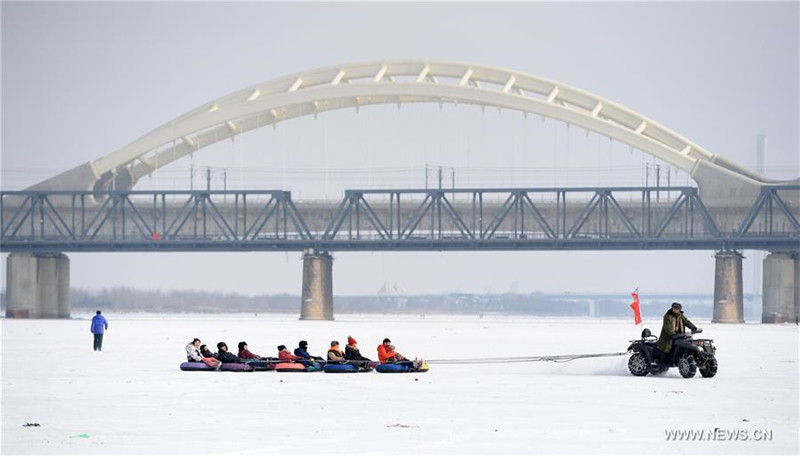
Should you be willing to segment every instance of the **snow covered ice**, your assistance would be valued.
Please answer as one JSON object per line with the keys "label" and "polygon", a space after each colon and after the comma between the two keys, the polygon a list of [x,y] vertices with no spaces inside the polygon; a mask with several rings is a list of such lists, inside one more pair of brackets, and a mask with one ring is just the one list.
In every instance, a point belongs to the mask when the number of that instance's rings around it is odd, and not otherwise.
{"label": "snow covered ice", "polygon": [[[672,454],[798,454],[798,327],[794,325],[716,325],[694,320],[718,346],[719,372],[714,379],[682,379],[674,368],[665,377],[632,377],[626,370],[627,357],[584,359],[561,364],[541,363],[477,365],[435,365],[425,374],[350,374],[251,372],[182,372],[177,368],[184,359],[184,346],[195,336],[211,347],[222,340],[232,347],[245,340],[253,352],[274,357],[279,344],[295,347],[298,340],[309,340],[309,352],[323,356],[331,340],[355,336],[364,355],[374,358],[376,345],[389,336],[402,354],[429,359],[623,352],[640,331],[630,320],[478,316],[337,315],[334,322],[297,321],[297,315],[120,315],[106,312],[110,325],[101,352],[93,352],[88,315],[75,315],[72,320],[2,320],[2,454],[416,454],[579,453]],[[666,439],[668,429],[717,429],[725,431],[772,431],[771,440],[736,440],[674,441]],[[657,335],[660,321],[644,322]]]}

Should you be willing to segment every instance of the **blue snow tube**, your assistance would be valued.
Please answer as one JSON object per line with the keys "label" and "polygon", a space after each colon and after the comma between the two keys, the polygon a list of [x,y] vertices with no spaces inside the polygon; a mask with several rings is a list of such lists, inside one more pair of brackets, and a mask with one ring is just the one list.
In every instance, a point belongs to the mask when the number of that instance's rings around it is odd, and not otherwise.
{"label": "blue snow tube", "polygon": [[358,367],[352,364],[344,363],[345,364],[332,363],[328,363],[324,365],[323,371],[327,373],[355,373],[359,371]]}
{"label": "blue snow tube", "polygon": [[379,363],[375,366],[375,370],[381,373],[405,373],[410,371],[412,366],[411,363]]}
{"label": "blue snow tube", "polygon": [[255,360],[253,361],[247,361],[246,364],[252,367],[256,371],[266,371],[275,370],[275,365],[270,363],[269,361],[261,360]]}
{"label": "blue snow tube", "polygon": [[234,371],[239,372],[252,371],[255,369],[251,365],[243,363],[222,363],[220,370],[223,371]]}

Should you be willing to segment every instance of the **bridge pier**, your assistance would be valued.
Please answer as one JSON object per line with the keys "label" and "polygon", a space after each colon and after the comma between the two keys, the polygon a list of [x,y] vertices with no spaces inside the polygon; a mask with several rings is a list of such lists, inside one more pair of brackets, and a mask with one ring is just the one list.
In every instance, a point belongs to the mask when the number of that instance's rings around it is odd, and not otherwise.
{"label": "bridge pier", "polygon": [[312,250],[306,250],[303,257],[303,278],[300,320],[333,320],[333,298],[332,265],[333,257],[327,252],[316,252]]}
{"label": "bridge pier", "polygon": [[69,258],[64,254],[11,253],[7,258],[7,318],[70,318],[70,267]]}
{"label": "bridge pier", "polygon": [[715,256],[715,281],[713,314],[712,323],[744,323],[743,298],[742,259],[742,253],[735,251],[718,251]]}
{"label": "bridge pier", "polygon": [[786,322],[795,323],[800,315],[800,260],[787,253],[775,252],[770,254],[763,260],[762,301],[762,323],[782,323]]}

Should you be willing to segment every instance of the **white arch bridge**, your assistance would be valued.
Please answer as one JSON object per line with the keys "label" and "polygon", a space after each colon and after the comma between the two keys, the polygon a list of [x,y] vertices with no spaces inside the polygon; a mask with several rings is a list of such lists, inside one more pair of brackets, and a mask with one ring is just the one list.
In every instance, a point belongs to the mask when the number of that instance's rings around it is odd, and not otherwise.
{"label": "white arch bridge", "polygon": [[706,203],[751,204],[764,186],[799,182],[779,182],[768,179],[708,150],[653,120],[617,103],[560,82],[512,70],[474,64],[433,61],[388,61],[340,65],[303,72],[260,83],[209,102],[170,121],[120,149],[35,185],[30,189],[43,190],[130,190],[140,178],[201,149],[235,135],[290,119],[331,110],[378,104],[424,103],[460,103],[509,109],[559,120],[614,139],[647,153],[687,173],[695,180]]}
{"label": "white arch bridge", "polygon": [[[148,251],[306,249],[301,318],[332,318],[331,250],[431,250],[610,249],[707,248],[717,250],[714,321],[743,322],[742,256],[736,249],[759,248],[774,252],[764,262],[764,321],[794,321],[800,314],[800,216],[800,179],[789,182],[772,181],[708,150],[663,125],[617,103],[560,82],[512,70],[473,64],[433,61],[384,61],[331,66],[267,81],[213,100],[164,124],[122,148],[18,192],[2,194],[2,251],[8,252],[8,310],[33,316],[54,317],[69,313],[69,261],[62,252],[125,250]],[[188,193],[185,203],[169,206],[166,192],[155,191],[146,197],[131,191],[139,179],[175,161],[235,135],[295,118],[332,110],[380,104],[457,103],[516,110],[562,121],[625,143],[691,175],[700,188],[674,189],[678,199],[651,206],[651,188],[632,189],[643,197],[637,201],[620,202],[614,195],[631,189],[580,189],[593,197],[574,208],[568,196],[577,189],[498,189],[506,203],[484,207],[482,196],[489,189],[454,189],[452,196],[466,192],[472,201],[449,202],[444,191],[425,191],[414,210],[400,210],[401,194],[405,203],[414,189],[384,191],[383,208],[364,199],[373,190],[349,191],[338,207],[294,207],[287,192],[271,191],[272,198],[251,206],[248,224],[247,192],[214,195],[210,192]],[[529,197],[540,192],[556,195],[549,207]],[[233,197],[232,205],[220,210],[215,198]],[[327,219],[308,215],[313,212],[333,214]],[[368,226],[362,238],[360,213]],[[275,232],[263,230],[275,221]],[[430,229],[421,233],[423,220]],[[317,222],[318,230],[307,228]]]}

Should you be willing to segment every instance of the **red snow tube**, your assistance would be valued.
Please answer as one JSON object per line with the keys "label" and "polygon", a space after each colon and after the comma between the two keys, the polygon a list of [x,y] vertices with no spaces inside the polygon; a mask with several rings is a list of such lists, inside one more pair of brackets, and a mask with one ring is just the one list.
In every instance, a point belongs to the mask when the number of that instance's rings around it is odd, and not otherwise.
{"label": "red snow tube", "polygon": [[297,363],[280,363],[275,366],[275,370],[278,372],[306,372],[306,368],[303,364]]}

